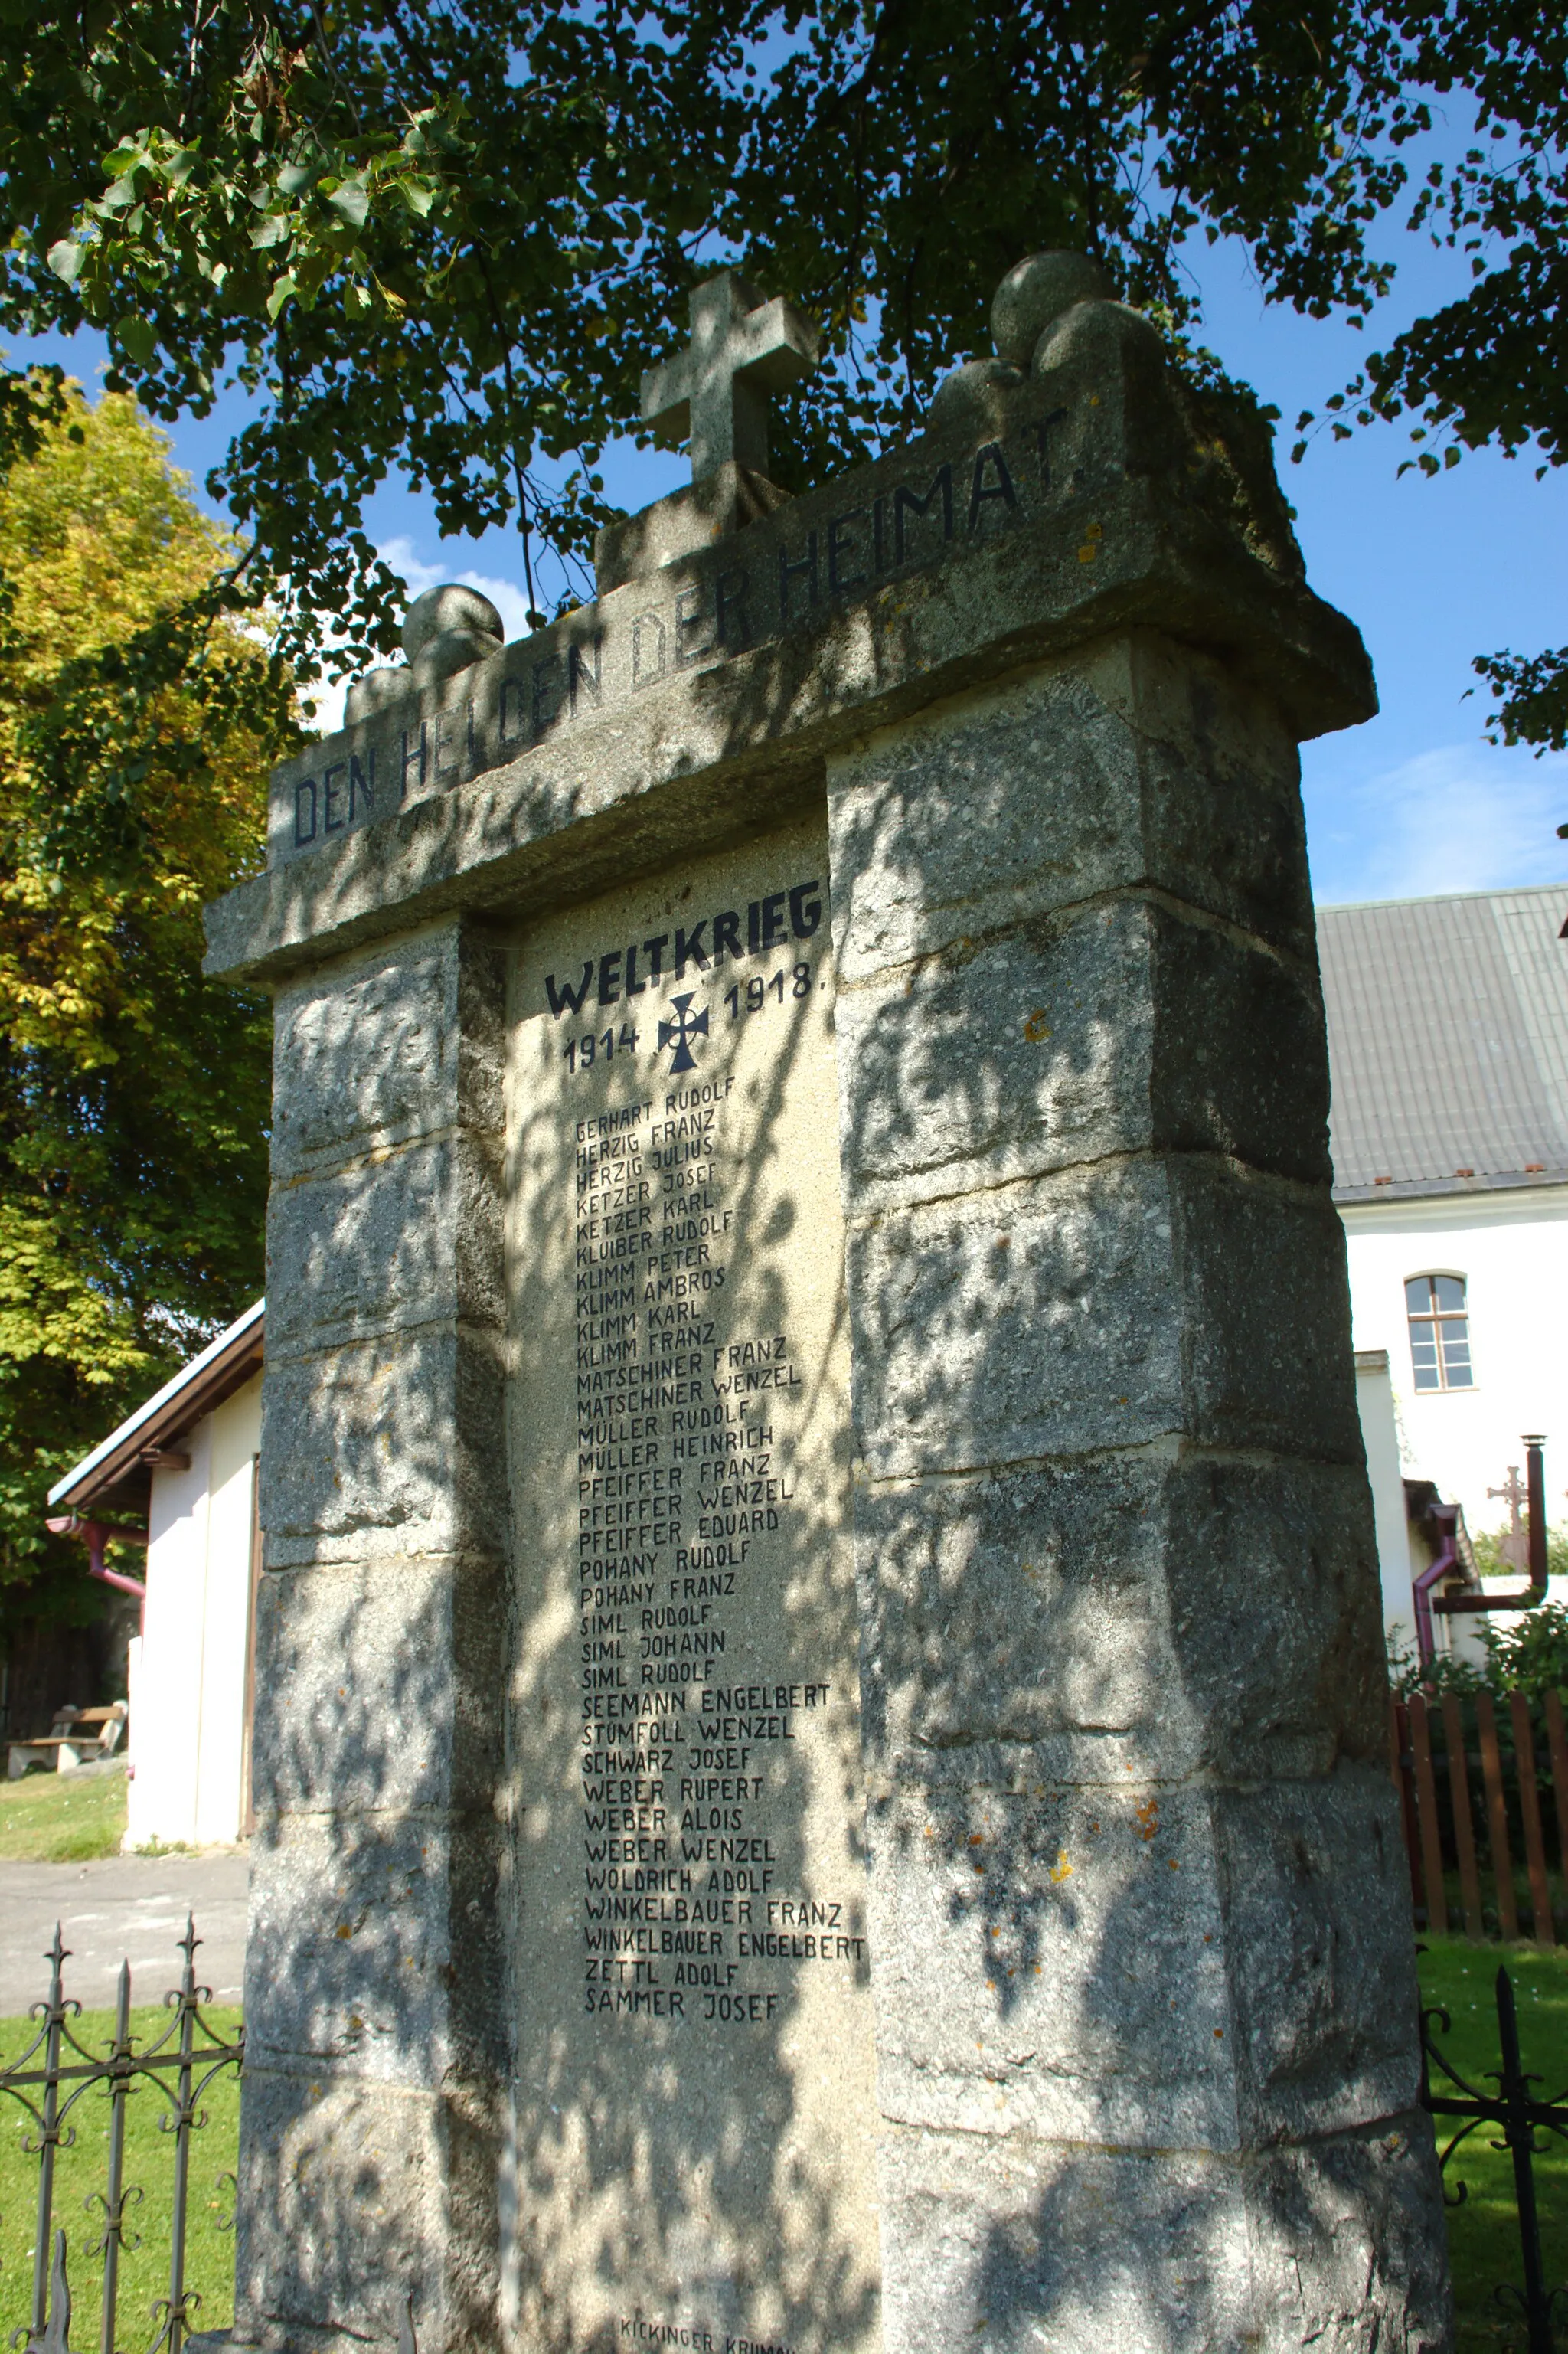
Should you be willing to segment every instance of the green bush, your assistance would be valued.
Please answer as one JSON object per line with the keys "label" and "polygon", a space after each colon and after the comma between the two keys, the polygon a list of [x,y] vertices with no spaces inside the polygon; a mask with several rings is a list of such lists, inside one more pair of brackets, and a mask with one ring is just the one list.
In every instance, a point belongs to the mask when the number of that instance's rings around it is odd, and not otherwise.
{"label": "green bush", "polygon": [[[1478,1570],[1483,1578],[1520,1580],[1522,1575],[1502,1551],[1505,1532],[1499,1531],[1476,1535],[1471,1542]],[[1548,1531],[1548,1574],[1550,1577],[1568,1576],[1568,1528]]]}

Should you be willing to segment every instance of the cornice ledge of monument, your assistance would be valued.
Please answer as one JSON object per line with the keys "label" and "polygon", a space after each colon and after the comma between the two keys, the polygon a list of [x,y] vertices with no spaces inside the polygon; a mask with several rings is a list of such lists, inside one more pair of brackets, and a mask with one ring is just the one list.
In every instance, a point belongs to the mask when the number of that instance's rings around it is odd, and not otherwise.
{"label": "cornice ledge of monument", "polygon": [[[1100,637],[1146,628],[1228,656],[1308,735],[1355,722],[1375,707],[1367,660],[1354,627],[1300,584],[1282,580],[1210,516],[1159,483],[1128,478],[995,541],[988,557],[898,578],[792,632],[678,678],[441,793],[424,799],[240,885],[207,908],[207,973],[238,981],[272,981],[321,959],[457,910],[519,915],[608,887],[632,867],[652,868],[734,839],[796,807],[814,790],[826,755],[869,729]],[[1091,561],[1081,560],[1083,517],[1089,508],[1102,529]],[[941,462],[946,443],[917,444],[921,466]],[[844,496],[855,476],[798,506]]]}
{"label": "cornice ledge of monument", "polygon": [[[350,707],[368,685],[378,691],[355,718],[272,770],[275,789],[321,765],[363,756],[379,735],[395,726],[413,731],[460,714],[475,695],[493,696],[542,665],[564,665],[604,631],[626,633],[653,603],[671,610],[681,597],[713,591],[716,574],[800,556],[816,536],[821,573],[832,568],[825,542],[834,525],[892,504],[895,515],[909,476],[929,483],[946,463],[962,482],[989,449],[1002,445],[1017,468],[1032,434],[1055,425],[1077,395],[1075,424],[1099,424],[1101,447],[1065,451],[1073,480],[1044,493],[1028,485],[1035,511],[1024,528],[1057,522],[1071,535],[1119,482],[1146,480],[1170,493],[1172,509],[1202,514],[1212,483],[1182,479],[1201,471],[1182,464],[1170,436],[1126,430],[1124,386],[1096,421],[1103,369],[1085,367],[1080,361],[1065,363],[1038,382],[1023,378],[962,385],[965,398],[913,440],[795,500],[776,493],[777,503],[721,535],[705,528],[685,546],[524,639],[484,644],[471,627],[481,607],[500,624],[488,601],[460,587],[429,590],[410,609],[404,639],[423,651],[407,668],[373,672],[350,689]],[[1261,607],[1279,617],[1292,595],[1330,625],[1301,648],[1348,686],[1351,702],[1370,696],[1364,656],[1354,627],[1307,589],[1303,577],[1254,551]],[[645,530],[657,546],[672,511],[723,505],[727,493],[724,479],[695,484],[609,529]],[[928,551],[903,564],[895,553],[878,578],[830,591],[828,602],[839,613],[896,591],[930,560]],[[959,531],[943,551],[946,563],[984,561],[999,540]],[[461,599],[470,628],[425,643],[446,602]],[[461,667],[431,667],[434,657],[461,638],[470,653]],[[753,638],[763,644],[800,624],[793,616],[786,625],[769,620]],[[1304,735],[1319,731],[1310,712],[1290,712]],[[710,670],[735,657],[710,648],[699,659]],[[1160,413],[1171,405],[1146,394],[1139,407]],[[957,372],[960,381],[981,372],[982,363]],[[1244,538],[1240,528],[1222,524],[1227,537]],[[1119,311],[1119,306],[1096,303],[1080,310]],[[687,662],[681,666],[687,680],[700,673]],[[1349,718],[1330,717],[1321,726],[1349,725]],[[555,733],[562,715],[556,710],[546,725]],[[765,583],[752,601],[777,592]],[[1287,634],[1301,640],[1299,622]]]}

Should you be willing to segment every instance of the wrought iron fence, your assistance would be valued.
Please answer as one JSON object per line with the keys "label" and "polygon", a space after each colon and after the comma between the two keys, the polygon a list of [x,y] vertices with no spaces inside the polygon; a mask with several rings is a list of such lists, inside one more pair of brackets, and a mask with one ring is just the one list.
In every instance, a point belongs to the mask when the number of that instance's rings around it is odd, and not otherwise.
{"label": "wrought iron fence", "polygon": [[[1478,2127],[1489,2123],[1502,2127],[1502,2140],[1492,2147],[1507,2148],[1511,2156],[1524,2285],[1505,2282],[1493,2290],[1498,2304],[1521,2312],[1526,2321],[1528,2354],[1554,2354],[1553,2323],[1560,2305],[1568,2301],[1568,2289],[1547,2287],[1542,2251],[1532,2159],[1545,2147],[1535,2137],[1543,2128],[1568,2139],[1568,2088],[1549,2102],[1536,2099],[1530,2089],[1543,2080],[1522,2070],[1512,1982],[1506,1967],[1499,1967],[1494,1981],[1502,2068],[1484,2072],[1499,2090],[1490,2096],[1459,2074],[1434,2040],[1435,2023],[1446,2034],[1452,2027],[1449,2014],[1440,2007],[1425,2008],[1422,2013],[1422,2105],[1436,2118],[1461,2121],[1440,2154],[1446,2204],[1457,2207],[1467,2196],[1463,2180],[1450,2192],[1446,2173],[1451,2158]],[[1430,2077],[1434,2062],[1446,2080],[1435,2094]]]}
{"label": "wrought iron fence", "polygon": [[16,2063],[0,2069],[0,2091],[20,2104],[32,2122],[23,2147],[39,2160],[30,2325],[12,2337],[31,2354],[68,2354],[70,2317],[67,2232],[56,2226],[54,2209],[56,2157],[75,2141],[78,2107],[89,2093],[102,2087],[109,2107],[106,2186],[91,2200],[102,2211],[102,2232],[86,2253],[102,2261],[101,2354],[116,2354],[121,2255],[129,2244],[127,2212],[143,2194],[124,2180],[126,2103],[138,2083],[154,2087],[164,2105],[158,2120],[173,2143],[173,2205],[167,2294],[151,2310],[154,2331],[144,2354],[180,2354],[200,2298],[185,2280],[191,2136],[206,2123],[202,2096],[221,2072],[243,2066],[243,2029],[231,2043],[217,2032],[203,2012],[212,1992],[196,1982],[194,1920],[187,1916],[181,1984],[163,1998],[171,2015],[167,2028],[140,2049],[131,2026],[132,1981],[129,1962],[121,1964],[113,2037],[106,2054],[94,2054],[72,2032],[83,2006],[64,1993],[63,1967],[69,1955],[56,1926],[48,1997],[29,2009],[37,2032]]}

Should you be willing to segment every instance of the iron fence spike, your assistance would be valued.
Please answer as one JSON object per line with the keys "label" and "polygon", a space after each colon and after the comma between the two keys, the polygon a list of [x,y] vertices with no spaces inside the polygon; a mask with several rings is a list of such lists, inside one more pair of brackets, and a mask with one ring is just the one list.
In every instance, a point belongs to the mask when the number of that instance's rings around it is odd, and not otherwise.
{"label": "iron fence spike", "polygon": [[67,2236],[62,2228],[55,2233],[53,2261],[49,2275],[49,2307],[47,2326],[34,2333],[27,2341],[26,2354],[69,2354],[69,2335],[71,2314],[71,2300],[67,2270]]}
{"label": "iron fence spike", "polygon": [[[1511,2155],[1524,2287],[1504,2283],[1494,2290],[1494,2303],[1519,2310],[1525,2317],[1528,2354],[1554,2354],[1553,2308],[1564,2291],[1546,2289],[1533,2177],[1536,2126],[1543,2124],[1559,2132],[1568,2131],[1568,2109],[1531,2100],[1529,2087],[1537,2080],[1524,2070],[1519,2040],[1516,1999],[1507,1966],[1499,1966],[1494,1987],[1501,2068],[1484,2072],[1498,2086],[1495,2097],[1475,2094],[1462,2102],[1432,2093],[1428,2060],[1435,2060],[1452,2084],[1463,2083],[1432,2039],[1433,2010],[1424,2011],[1421,2021],[1423,2057],[1422,2105],[1431,2115],[1469,2119],[1439,2156],[1440,2173],[1465,2137],[1485,2121],[1500,2127],[1504,2138],[1492,2146]],[[1444,2184],[1447,2203],[1458,2204]]]}
{"label": "iron fence spike", "polygon": [[136,2082],[154,2086],[174,2105],[175,2136],[175,2198],[170,2234],[170,2297],[154,2309],[165,2315],[154,2354],[179,2354],[203,2299],[185,2280],[190,2135],[206,2122],[198,2104],[207,2085],[225,2068],[243,2068],[243,2027],[230,2040],[200,2014],[205,1989],[195,1988],[191,1959],[198,1944],[192,1913],[187,1914],[181,1987],[166,1998],[175,2011],[167,2034],[140,2052],[129,2029],[132,1979],[128,1958],[119,1967],[114,2038],[102,2055],[76,2041],[66,2024],[81,2008],[63,1993],[64,1925],[58,1921],[48,1959],[51,1975],[48,1999],[31,2008],[38,2030],[14,2066],[0,2065],[0,2092],[23,2105],[37,2130],[25,2146],[38,2159],[38,2194],[31,2291],[31,2317],[11,2340],[30,2354],[69,2354],[70,2304],[65,2232],[55,2229],[52,2213],[56,2157],[76,2137],[66,2118],[77,2101],[100,2084],[107,2089],[111,2104],[107,2189],[92,2192],[85,2204],[104,2210],[104,2232],[88,2253],[104,2259],[101,2354],[113,2354],[120,2253],[140,2243],[126,2227],[127,2211],[143,2199],[142,2190],[123,2183],[125,2098]]}

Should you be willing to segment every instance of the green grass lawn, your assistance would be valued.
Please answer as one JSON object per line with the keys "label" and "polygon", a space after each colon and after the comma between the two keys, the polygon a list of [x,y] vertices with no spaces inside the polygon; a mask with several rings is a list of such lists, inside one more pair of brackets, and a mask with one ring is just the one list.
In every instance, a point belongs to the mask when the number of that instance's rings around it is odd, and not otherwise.
{"label": "green grass lawn", "polygon": [[[1568,1949],[1472,1945],[1462,1939],[1427,1936],[1418,1963],[1424,2002],[1448,2009],[1453,2030],[1436,2040],[1460,2074],[1489,2095],[1498,2088],[1489,2073],[1500,2067],[1494,1988],[1499,1964],[1506,1965],[1514,1986],[1523,2067],[1544,2080],[1532,2088],[1539,2097],[1552,2098],[1568,2089]],[[1510,2155],[1491,2146],[1499,2135],[1480,2126],[1450,2158],[1446,2177],[1450,2190],[1466,2184],[1467,2200],[1447,2214],[1462,2354],[1526,2347],[1523,2317],[1499,2308],[1492,2293],[1499,2282],[1522,2286]],[[1535,2179],[1548,2287],[1568,2283],[1568,2146],[1547,2134],[1548,2150],[1535,2160]],[[1440,2150],[1463,2121],[1437,2119]]]}
{"label": "green grass lawn", "polygon": [[0,1860],[73,1861],[116,1855],[126,1826],[127,1792],[123,1769],[109,1775],[37,1773],[15,1781],[0,1780]]}
{"label": "green grass lawn", "polygon": [[[144,2192],[127,2211],[128,2230],[142,2244],[122,2253],[116,2343],[132,2354],[152,2344],[157,2333],[151,2308],[167,2294],[175,2141],[158,2126],[168,2107],[154,2088],[143,2084],[127,2101],[124,2180]],[[237,2073],[228,2068],[211,2084],[202,2102],[208,2121],[191,2139],[185,2278],[204,2300],[194,2316],[196,2328],[226,2327],[233,2318],[233,2239],[221,2226],[232,2212],[232,2191],[220,2178],[235,2169],[238,2150],[238,2090]],[[101,2088],[84,2093],[73,2115],[77,2141],[57,2159],[53,2221],[68,2234],[68,2271],[72,2299],[71,2344],[78,2349],[98,2345],[101,2307],[101,2257],[91,2253],[102,2232],[102,2209],[87,2203],[103,2185],[107,2165],[109,2104]],[[37,2161],[22,2148],[27,2121],[14,2098],[0,2099],[0,2347],[29,2321],[38,2173]],[[95,2057],[108,2049],[112,2034],[112,2013],[85,2011],[72,2031]],[[0,2020],[0,2069],[15,2064],[35,2031],[26,2020]],[[143,2047],[169,2025],[169,2013],[155,2006],[132,2011],[132,2034]],[[209,2013],[216,2034],[232,2040],[240,2020],[238,2009],[214,2005]]]}

